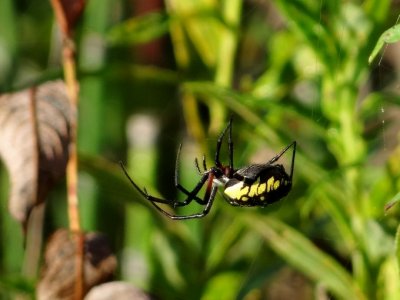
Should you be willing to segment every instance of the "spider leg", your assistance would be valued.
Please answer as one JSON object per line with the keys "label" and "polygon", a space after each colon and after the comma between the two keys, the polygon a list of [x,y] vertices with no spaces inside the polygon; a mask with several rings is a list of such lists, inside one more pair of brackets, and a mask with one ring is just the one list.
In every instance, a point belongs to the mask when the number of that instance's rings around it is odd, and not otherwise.
{"label": "spider leg", "polygon": [[291,167],[290,173],[289,177],[291,182],[292,180],[294,169],[294,165],[296,150],[296,145],[297,145],[296,141],[294,141],[286,147],[278,154],[269,161],[268,164],[272,164],[278,160],[289,148],[293,147],[292,158],[291,163]]}
{"label": "spider leg", "polygon": [[[138,187],[136,183],[132,180],[122,162],[120,162],[121,167],[127,177],[131,183],[138,191],[141,194],[159,211],[163,214],[170,218],[174,220],[183,220],[190,219],[201,218],[205,216],[209,213],[215,198],[218,187],[214,184],[213,186],[214,172],[204,173],[201,179],[192,192],[188,193],[185,189],[185,194],[187,192],[188,198],[183,202],[177,202],[169,200],[162,199],[152,196],[147,193],[146,189],[143,190]],[[176,206],[183,206],[189,204],[195,197],[198,192],[203,186],[208,179],[208,184],[206,193],[204,197],[200,202],[205,206],[202,212],[190,215],[182,216],[172,214],[166,211],[160,207],[157,203],[162,203],[172,205],[179,204]]]}
{"label": "spider leg", "polygon": [[231,118],[227,126],[222,132],[218,138],[217,143],[215,157],[215,165],[219,168],[223,167],[222,166],[222,165],[219,158],[220,151],[223,139],[227,130],[229,129],[229,131],[230,139],[229,137],[230,143],[228,140],[229,145],[230,155],[233,151],[232,147],[231,134],[232,118]]}
{"label": "spider leg", "polygon": [[[155,208],[163,214],[170,218],[174,220],[183,220],[201,218],[207,215],[209,212],[213,204],[216,194],[218,187],[214,185],[211,184],[211,191],[206,193],[206,195],[204,199],[205,206],[202,212],[189,215],[175,215],[168,212],[164,210],[154,202],[151,202]],[[212,182],[214,176],[212,174],[209,178],[210,182]]]}
{"label": "spider leg", "polygon": [[184,206],[188,204],[193,200],[194,200],[200,204],[202,204],[203,200],[198,197],[197,198],[197,194],[200,190],[204,183],[207,179],[208,175],[206,177],[200,170],[197,159],[195,159],[195,163],[196,167],[199,172],[199,173],[203,175],[199,182],[194,189],[190,192],[182,186],[179,182],[179,161],[182,144],[180,144],[178,150],[175,167],[175,174],[174,179],[175,183],[175,187],[183,193],[189,196],[186,200],[182,202],[176,201],[173,202],[174,207],[179,206]]}
{"label": "spider leg", "polygon": [[202,175],[202,173],[199,166],[198,160],[199,159],[195,158],[194,162],[196,169],[200,175],[201,173]]}
{"label": "spider leg", "polygon": [[290,181],[292,181],[293,174],[294,170],[294,164],[295,158],[296,148],[296,144],[297,144],[295,140],[292,144],[293,144],[293,151],[291,165],[290,177]]}
{"label": "spider leg", "polygon": [[234,167],[233,164],[233,148],[232,131],[232,118],[231,116],[229,123],[229,132],[228,139],[229,157],[229,176],[230,178],[233,174]]}
{"label": "spider leg", "polygon": [[279,159],[289,148],[293,147],[292,165],[293,166],[294,159],[295,155],[296,147],[296,141],[294,141],[286,147],[278,154],[270,160],[267,164],[272,164],[279,160]]}
{"label": "spider leg", "polygon": [[197,170],[200,175],[204,173],[205,171],[206,173],[208,169],[206,163],[205,155],[202,156],[202,159],[203,171],[204,169],[203,173],[200,169],[199,163],[197,158],[195,158],[195,162],[194,160],[195,166]]}
{"label": "spider leg", "polygon": [[124,173],[130,182],[139,193],[144,197],[149,200],[152,198],[155,198],[151,201],[156,201],[162,203],[168,204],[172,204],[174,201],[167,200],[163,199],[160,199],[150,196],[145,188],[142,190],[132,179],[128,173],[123,163],[120,161],[119,163]]}
{"label": "spider leg", "polygon": [[129,175],[125,167],[121,161],[120,163],[121,167],[126,175],[130,182],[141,195],[148,200],[154,205],[154,202],[166,204],[170,205],[174,207],[188,205],[192,200],[196,200],[200,204],[205,204],[204,199],[197,198],[197,194],[203,186],[209,177],[209,173],[205,173],[202,177],[199,182],[191,192],[188,191],[179,185],[178,188],[184,193],[188,196],[183,202],[179,202],[174,200],[169,200],[156,197],[149,194],[145,188],[142,191],[139,187],[132,179]]}
{"label": "spider leg", "polygon": [[204,154],[202,158],[202,159],[204,171],[207,171],[208,169],[206,163],[206,159]]}
{"label": "spider leg", "polygon": [[179,202],[177,201],[173,203],[174,208],[175,207],[185,206],[187,205],[193,200],[202,205],[206,204],[205,203],[204,199],[199,198],[197,195],[205,183],[209,178],[210,176],[208,172],[204,173],[200,180],[197,184],[191,192],[190,190],[190,192],[178,183],[176,181],[176,187],[182,192],[188,196],[184,201]]}

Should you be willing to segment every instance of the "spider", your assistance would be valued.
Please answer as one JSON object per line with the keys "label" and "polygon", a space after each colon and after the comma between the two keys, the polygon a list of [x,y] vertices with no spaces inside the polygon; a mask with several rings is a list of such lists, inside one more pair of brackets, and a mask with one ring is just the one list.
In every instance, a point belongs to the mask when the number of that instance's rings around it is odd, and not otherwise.
{"label": "spider", "polygon": [[[234,169],[233,162],[232,119],[230,119],[228,125],[222,132],[217,140],[215,156],[215,165],[208,170],[204,155],[202,160],[204,171],[201,172],[197,158],[195,160],[195,165],[198,171],[201,175],[201,178],[193,190],[189,191],[180,184],[178,172],[180,151],[182,145],[179,146],[175,169],[175,187],[181,192],[186,195],[186,199],[182,201],[164,199],[155,197],[149,194],[145,188],[142,190],[132,179],[129,175],[123,164],[120,162],[123,171],[135,189],[153,205],[160,212],[170,218],[176,220],[181,220],[201,218],[207,215],[211,209],[215,198],[218,187],[222,187],[224,197],[228,203],[234,206],[263,207],[278,201],[289,193],[291,189],[296,149],[296,141],[294,141],[266,163],[264,164],[254,164],[238,169]],[[187,215],[177,215],[169,213],[160,207],[157,203],[168,204],[174,208],[189,205],[193,200],[204,207],[203,212]],[[228,130],[229,165],[225,166],[220,161],[220,151],[223,139]],[[290,174],[286,173],[282,164],[275,164],[290,147],[293,147]],[[199,198],[198,194],[204,185],[206,185],[205,193],[203,198]]]}

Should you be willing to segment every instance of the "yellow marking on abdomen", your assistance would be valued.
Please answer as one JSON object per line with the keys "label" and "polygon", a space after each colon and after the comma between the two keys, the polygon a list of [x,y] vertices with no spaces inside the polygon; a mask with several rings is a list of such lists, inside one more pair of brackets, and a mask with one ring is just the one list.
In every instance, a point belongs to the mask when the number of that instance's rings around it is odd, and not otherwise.
{"label": "yellow marking on abdomen", "polygon": [[274,183],[274,178],[272,175],[272,177],[268,179],[267,184],[267,192],[270,192],[273,187]]}
{"label": "yellow marking on abdomen", "polygon": [[240,200],[244,200],[245,201],[249,199],[239,199],[244,196],[249,192],[249,186],[243,187],[244,183],[243,182],[239,182],[235,184],[225,189],[224,192],[226,195],[232,199]]}
{"label": "yellow marking on abdomen", "polygon": [[276,190],[278,189],[280,185],[280,181],[278,180],[274,182],[273,189]]}
{"label": "yellow marking on abdomen", "polygon": [[258,194],[258,184],[253,184],[250,186],[250,190],[248,194],[249,197],[253,197]]}
{"label": "yellow marking on abdomen", "polygon": [[[263,194],[265,191],[267,187],[266,183],[263,183],[259,185],[257,191],[258,195]],[[262,198],[261,200],[263,200]]]}

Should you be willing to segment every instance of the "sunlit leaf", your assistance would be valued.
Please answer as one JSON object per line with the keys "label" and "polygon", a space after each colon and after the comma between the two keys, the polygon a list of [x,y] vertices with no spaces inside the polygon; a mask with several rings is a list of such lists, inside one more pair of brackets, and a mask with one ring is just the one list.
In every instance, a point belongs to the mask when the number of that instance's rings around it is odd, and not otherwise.
{"label": "sunlit leaf", "polygon": [[398,24],[394,26],[385,31],[380,37],[377,42],[370,56],[369,57],[368,62],[371,63],[375,58],[384,46],[386,44],[395,43],[399,41],[400,39],[400,24]]}
{"label": "sunlit leaf", "polygon": [[241,284],[242,277],[239,272],[231,272],[229,273],[222,273],[216,276],[208,282],[201,300],[209,300],[230,299],[235,299],[241,287],[240,282]]}
{"label": "sunlit leaf", "polygon": [[48,192],[52,187],[64,174],[68,156],[68,147],[70,135],[70,121],[71,113],[66,88],[62,81],[54,81],[16,93],[1,95],[0,100],[0,122],[1,126],[0,137],[0,155],[9,171],[12,185],[9,203],[10,211],[14,218],[25,224],[30,212],[35,205],[44,201]]}
{"label": "sunlit leaf", "polygon": [[[381,267],[379,276],[379,280],[377,284],[378,289],[377,294],[377,299],[393,300],[397,300],[399,296],[400,288],[400,281],[398,268],[392,267],[396,265],[396,260],[399,260],[393,255],[391,255],[386,257],[385,261],[381,265]],[[398,261],[397,264],[398,266]]]}
{"label": "sunlit leaf", "polygon": [[395,253],[397,261],[397,266],[399,269],[400,265],[400,225],[398,225],[397,228],[395,239]]}
{"label": "sunlit leaf", "polygon": [[191,49],[190,46],[193,45],[197,53],[204,63],[210,68],[214,68],[217,61],[218,52],[222,36],[223,27],[220,20],[219,11],[215,1],[170,1],[170,12],[174,17],[171,28],[171,36],[176,47],[175,52],[178,57],[180,62],[184,64],[188,63],[187,59]]}

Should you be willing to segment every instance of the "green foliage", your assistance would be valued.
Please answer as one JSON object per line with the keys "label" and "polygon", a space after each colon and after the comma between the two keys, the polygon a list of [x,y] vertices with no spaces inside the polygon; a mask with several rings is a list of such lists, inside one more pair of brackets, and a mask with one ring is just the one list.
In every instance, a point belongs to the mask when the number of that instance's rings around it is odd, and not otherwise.
{"label": "green foliage", "polygon": [[321,251],[305,237],[297,231],[272,217],[262,220],[255,218],[250,214],[242,217],[250,228],[259,232],[269,245],[278,253],[297,268],[324,286],[339,298],[364,299],[365,297],[362,293],[354,280],[343,267],[337,264],[332,258]]}
{"label": "green foliage", "polygon": [[379,38],[376,45],[371,54],[369,58],[369,64],[373,61],[385,44],[396,43],[400,40],[400,25],[395,25],[384,32]]}
{"label": "green foliage", "polygon": [[[90,1],[81,25],[79,42],[81,98],[79,137],[81,178],[80,183],[81,211],[85,229],[107,232],[119,257],[119,277],[166,299],[266,299],[277,284],[293,289],[290,280],[280,281],[280,273],[289,266],[297,271],[310,288],[339,299],[400,299],[400,278],[397,270],[400,264],[399,189],[400,168],[398,138],[391,130],[397,123],[386,112],[397,113],[400,102],[398,91],[390,88],[395,75],[385,69],[372,70],[370,64],[385,44],[398,42],[397,5],[388,1],[321,1],[273,1],[263,4],[238,1],[189,1],[167,0],[165,9],[122,20],[110,20],[109,13],[128,3]],[[294,139],[298,143],[292,192],[281,202],[264,209],[232,208],[218,195],[210,215],[203,219],[184,222],[171,221],[160,214],[130,186],[117,164],[119,160],[126,160],[133,179],[152,193],[178,199],[173,183],[176,149],[183,140],[180,168],[182,184],[189,189],[200,180],[192,161],[205,152],[209,168],[212,162],[216,138],[231,113],[234,117],[235,166],[245,165],[252,161],[265,162]],[[19,7],[8,0],[0,5],[0,66],[5,66],[2,57],[17,64],[15,68],[1,68],[0,87],[7,91],[29,83],[32,78],[48,78],[53,72],[40,53],[49,53],[47,48],[25,49],[27,43],[16,38],[27,31],[31,23],[41,23],[41,30],[30,29],[32,39],[41,40],[37,47],[50,44],[51,37],[41,35],[52,23],[51,12],[37,6]],[[60,192],[48,200],[47,232],[65,224]],[[22,254],[2,242],[0,253],[0,274],[14,274],[22,265],[14,256]],[[146,116],[156,133],[132,133],[133,116]],[[10,218],[4,208],[0,218],[1,239],[9,238]],[[11,286],[25,294],[30,289],[0,277],[0,296]],[[202,210],[201,206],[194,204],[177,211],[180,215]],[[266,13],[268,9],[280,16],[276,20]],[[170,48],[162,46],[165,41],[159,38],[170,38]],[[1,205],[6,208],[6,196],[2,194]],[[380,82],[377,74],[388,72]],[[379,84],[368,84],[377,76]],[[14,229],[13,233],[20,241],[20,233]],[[2,187],[9,183],[2,179]]]}
{"label": "green foliage", "polygon": [[113,27],[108,34],[108,40],[111,45],[130,45],[134,43],[143,43],[148,42],[159,37],[168,33],[169,24],[168,19],[168,15],[165,13],[158,12],[147,14],[141,17],[133,18],[118,25]]}

